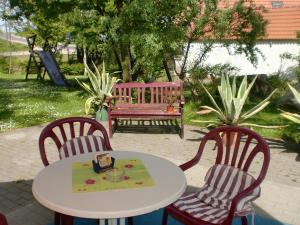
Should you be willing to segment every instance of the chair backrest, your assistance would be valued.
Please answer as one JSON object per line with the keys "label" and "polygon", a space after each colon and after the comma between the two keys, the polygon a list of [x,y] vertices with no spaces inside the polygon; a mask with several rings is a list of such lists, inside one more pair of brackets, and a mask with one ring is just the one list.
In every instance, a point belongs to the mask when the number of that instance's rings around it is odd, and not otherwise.
{"label": "chair backrest", "polygon": [[[49,165],[49,163],[46,152],[45,143],[46,139],[50,138],[55,144],[57,148],[60,158],[69,157],[69,155],[65,147],[70,144],[72,151],[72,155],[75,155],[79,153],[84,153],[82,149],[81,141],[87,141],[84,144],[88,152],[96,151],[105,150],[105,151],[112,150],[106,130],[103,125],[102,125],[95,120],[89,118],[79,117],[70,117],[57,120],[47,125],[42,131],[39,138],[39,148],[42,161],[45,166]],[[94,143],[102,142],[101,148],[99,148],[95,145],[90,144],[89,140],[96,142]],[[81,147],[79,147],[80,151],[75,151],[76,146],[74,147],[75,142],[80,142]],[[62,150],[64,153],[59,152]]]}
{"label": "chair backrest", "polygon": [[0,225],[8,225],[6,218],[3,214],[0,213]]}
{"label": "chair backrest", "polygon": [[261,165],[261,168],[256,177],[256,183],[259,184],[264,179],[269,165],[270,159],[270,153],[268,145],[264,139],[259,135],[252,131],[248,129],[235,126],[224,126],[212,130],[205,135],[201,141],[198,151],[195,157],[190,161],[180,166],[184,170],[189,168],[198,163],[201,157],[203,152],[208,146],[208,141],[212,141],[215,142],[216,157],[215,161],[215,165],[220,164],[228,165],[234,168],[237,168],[241,170],[250,174],[249,168],[254,160],[255,159],[259,161]]}

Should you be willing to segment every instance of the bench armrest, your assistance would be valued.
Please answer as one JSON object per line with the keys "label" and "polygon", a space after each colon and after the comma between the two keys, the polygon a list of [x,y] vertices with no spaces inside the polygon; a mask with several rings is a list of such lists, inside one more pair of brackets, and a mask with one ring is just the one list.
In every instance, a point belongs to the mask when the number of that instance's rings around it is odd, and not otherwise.
{"label": "bench armrest", "polygon": [[181,96],[180,103],[180,107],[182,107],[182,109],[185,103],[185,101],[184,96]]}

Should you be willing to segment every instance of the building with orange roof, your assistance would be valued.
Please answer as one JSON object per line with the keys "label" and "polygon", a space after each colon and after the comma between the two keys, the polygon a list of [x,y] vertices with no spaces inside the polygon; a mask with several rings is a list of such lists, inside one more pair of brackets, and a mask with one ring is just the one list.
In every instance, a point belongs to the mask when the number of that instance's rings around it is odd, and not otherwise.
{"label": "building with orange roof", "polygon": [[[297,32],[300,32],[300,0],[254,0],[256,6],[262,6],[266,9],[263,15],[268,22],[266,29],[266,35],[257,42],[256,46],[263,55],[263,56],[258,55],[258,60],[256,68],[246,58],[239,55],[230,55],[225,47],[217,46],[211,51],[205,62],[206,64],[229,63],[240,69],[240,75],[261,74],[266,74],[268,75],[280,71],[288,70],[288,68],[297,66],[299,62],[290,60],[283,60],[280,56],[285,53],[289,53],[295,55],[300,53],[300,47],[297,43]],[[192,44],[189,56],[189,60],[193,61],[196,56],[199,52],[202,44],[198,42]],[[233,5],[237,0],[221,0],[219,3],[221,7],[227,7]]]}

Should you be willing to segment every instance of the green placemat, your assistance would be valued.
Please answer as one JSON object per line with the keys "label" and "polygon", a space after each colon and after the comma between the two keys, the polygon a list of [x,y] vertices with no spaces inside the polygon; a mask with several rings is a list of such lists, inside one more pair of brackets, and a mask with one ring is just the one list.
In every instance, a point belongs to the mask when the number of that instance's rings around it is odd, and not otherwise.
{"label": "green placemat", "polygon": [[72,189],[73,193],[89,192],[100,191],[112,190],[117,189],[140,188],[145,187],[154,186],[155,182],[151,177],[144,165],[142,161],[138,159],[121,159],[115,161],[115,168],[124,169],[125,173],[120,182],[112,182],[107,179],[106,172],[98,174],[93,171],[92,161],[82,162],[77,162],[73,163],[72,168]]}

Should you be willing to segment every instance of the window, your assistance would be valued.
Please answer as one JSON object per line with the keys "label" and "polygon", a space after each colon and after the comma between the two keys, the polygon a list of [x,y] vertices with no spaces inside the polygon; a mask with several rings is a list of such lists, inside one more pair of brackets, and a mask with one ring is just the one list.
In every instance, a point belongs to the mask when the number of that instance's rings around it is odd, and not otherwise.
{"label": "window", "polygon": [[272,1],[271,4],[272,4],[272,8],[282,8],[283,6],[283,1]]}

